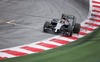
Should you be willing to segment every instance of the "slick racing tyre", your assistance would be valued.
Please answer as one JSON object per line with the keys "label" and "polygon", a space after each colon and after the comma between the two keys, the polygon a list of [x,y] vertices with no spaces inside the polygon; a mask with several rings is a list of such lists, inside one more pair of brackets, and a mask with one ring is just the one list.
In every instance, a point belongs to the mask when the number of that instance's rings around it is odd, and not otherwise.
{"label": "slick racing tyre", "polygon": [[43,32],[48,32],[49,26],[50,26],[50,22],[46,21],[43,27]]}
{"label": "slick racing tyre", "polygon": [[68,36],[72,36],[73,35],[73,31],[72,26],[69,26],[67,30],[67,34]]}
{"label": "slick racing tyre", "polygon": [[74,26],[73,32],[78,34],[80,31],[80,27],[81,27],[79,23],[76,23]]}

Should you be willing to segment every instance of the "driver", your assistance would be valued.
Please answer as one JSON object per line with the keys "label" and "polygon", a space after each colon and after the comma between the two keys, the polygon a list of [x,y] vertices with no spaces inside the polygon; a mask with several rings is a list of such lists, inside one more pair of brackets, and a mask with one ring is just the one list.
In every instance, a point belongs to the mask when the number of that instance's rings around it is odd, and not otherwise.
{"label": "driver", "polygon": [[59,20],[55,28],[55,32],[59,31],[57,30],[60,29],[62,25],[68,25],[69,23],[69,21],[66,17],[62,17],[60,21]]}
{"label": "driver", "polygon": [[60,22],[64,25],[64,24],[67,25],[69,24],[69,20],[65,17],[63,17]]}

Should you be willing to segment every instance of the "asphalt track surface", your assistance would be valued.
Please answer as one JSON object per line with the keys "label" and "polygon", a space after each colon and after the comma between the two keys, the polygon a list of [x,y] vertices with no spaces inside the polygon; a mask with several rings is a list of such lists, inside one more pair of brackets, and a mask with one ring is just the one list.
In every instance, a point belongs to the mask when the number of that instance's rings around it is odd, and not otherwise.
{"label": "asphalt track surface", "polygon": [[77,19],[77,22],[80,23],[86,19],[89,11],[89,1],[87,0],[0,0],[0,49],[8,48],[11,47],[18,46],[31,43],[45,39],[56,35],[44,33],[43,34],[42,29],[43,25],[45,22],[46,21],[50,21],[54,18],[58,18],[59,19],[62,13],[71,14],[71,15],[75,15]]}

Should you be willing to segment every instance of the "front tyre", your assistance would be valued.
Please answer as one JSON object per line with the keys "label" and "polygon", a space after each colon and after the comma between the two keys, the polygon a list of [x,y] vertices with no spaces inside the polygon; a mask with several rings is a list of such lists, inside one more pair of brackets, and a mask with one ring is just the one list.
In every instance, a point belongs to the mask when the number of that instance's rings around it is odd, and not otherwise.
{"label": "front tyre", "polygon": [[72,26],[69,26],[67,30],[67,34],[68,36],[72,36],[73,35],[73,31]]}
{"label": "front tyre", "polygon": [[50,22],[46,21],[43,27],[43,32],[48,32],[49,26],[50,26]]}

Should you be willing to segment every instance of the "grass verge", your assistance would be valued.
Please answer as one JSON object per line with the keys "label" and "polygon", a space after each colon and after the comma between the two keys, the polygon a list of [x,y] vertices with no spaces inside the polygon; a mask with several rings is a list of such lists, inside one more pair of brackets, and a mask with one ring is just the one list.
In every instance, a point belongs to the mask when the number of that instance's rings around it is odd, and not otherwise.
{"label": "grass verge", "polygon": [[65,45],[55,49],[45,51],[40,53],[32,54],[21,57],[13,58],[0,61],[3,62],[100,62],[100,28],[99,28],[92,33],[83,38],[80,39],[74,42],[67,45]]}

